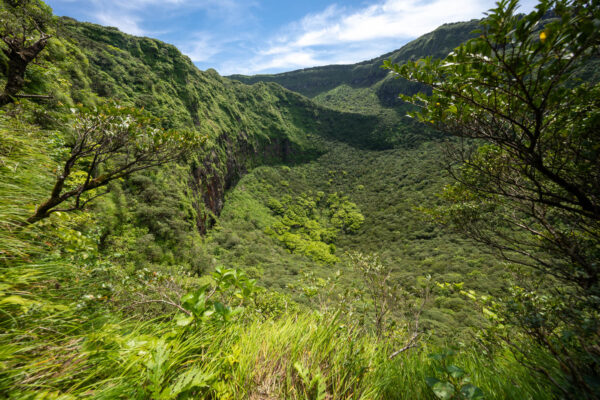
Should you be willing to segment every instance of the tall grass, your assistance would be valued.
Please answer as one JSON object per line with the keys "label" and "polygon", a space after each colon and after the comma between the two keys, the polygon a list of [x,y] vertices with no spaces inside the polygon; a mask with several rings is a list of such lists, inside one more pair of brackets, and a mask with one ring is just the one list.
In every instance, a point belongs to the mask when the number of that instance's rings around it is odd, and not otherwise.
{"label": "tall grass", "polygon": [[[310,313],[287,315],[279,319],[238,321],[229,324],[207,323],[191,330],[179,329],[174,322],[163,318],[146,322],[117,315],[58,307],[56,303],[41,301],[43,297],[33,297],[40,304],[24,312],[13,312],[12,323],[3,318],[0,339],[0,392],[8,398],[66,398],[130,399],[169,398],[294,399],[318,398],[345,399],[435,399],[425,382],[426,377],[436,375],[433,361],[427,356],[438,349],[426,347],[404,353],[392,360],[387,359],[392,350],[383,342],[378,342],[374,337],[342,324],[342,320]],[[462,350],[453,362],[468,371],[474,384],[483,389],[487,399],[545,399],[551,397],[545,387],[515,361],[503,354],[493,362],[472,348]],[[45,268],[62,268],[58,263]]]}
{"label": "tall grass", "polygon": [[[24,379],[10,390],[15,398],[45,391],[67,394],[74,397],[143,399],[150,398],[314,399],[319,398],[344,399],[435,399],[424,379],[436,373],[428,356],[429,349],[414,350],[392,360],[387,359],[388,349],[373,338],[341,325],[337,318],[325,318],[312,314],[303,314],[274,320],[234,323],[230,325],[208,324],[190,332],[175,329],[172,323],[138,322],[111,323],[81,336],[73,335],[68,340],[53,344],[22,370]],[[487,399],[546,399],[549,393],[514,362],[493,363],[471,350],[466,350],[454,361],[470,373],[474,383],[484,390]],[[180,382],[190,380],[187,385]]]}
{"label": "tall grass", "polygon": [[26,229],[21,226],[22,222],[33,212],[36,204],[41,201],[48,192],[52,174],[52,169],[55,165],[48,153],[51,140],[50,133],[41,131],[33,125],[27,123],[16,117],[7,117],[3,112],[0,116],[0,262],[5,263],[15,260],[22,260],[34,254],[38,254],[43,251],[43,231],[37,226],[33,226]]}

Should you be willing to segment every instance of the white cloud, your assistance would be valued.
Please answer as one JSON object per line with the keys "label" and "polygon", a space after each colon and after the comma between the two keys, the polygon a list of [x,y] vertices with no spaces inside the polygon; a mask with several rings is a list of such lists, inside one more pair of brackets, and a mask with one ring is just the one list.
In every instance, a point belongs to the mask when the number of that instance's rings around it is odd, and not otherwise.
{"label": "white cloud", "polygon": [[118,29],[122,31],[134,35],[140,36],[144,35],[146,31],[140,27],[140,19],[132,15],[122,14],[116,13],[98,12],[95,16],[96,22],[105,25],[120,28]]}
{"label": "white cloud", "polygon": [[[166,18],[173,18],[198,12],[209,18],[215,19],[230,24],[248,17],[244,10],[255,5],[253,1],[235,0],[111,0],[47,0],[50,4],[75,3],[82,8],[84,14],[93,22],[117,27],[124,32],[135,35],[156,35],[165,32],[155,29],[155,21]],[[176,26],[170,29],[176,30]]]}
{"label": "white cloud", "polygon": [[433,30],[444,23],[469,20],[483,17],[483,13],[493,5],[491,0],[386,0],[357,10],[352,10],[336,5],[331,5],[319,13],[308,15],[287,27],[264,47],[258,51],[245,70],[255,73],[264,71],[300,68],[326,64],[352,63],[372,58],[397,48],[408,41]]}
{"label": "white cloud", "polygon": [[298,46],[310,46],[398,37],[417,37],[434,29],[445,22],[463,21],[475,18],[481,18],[490,2],[486,0],[435,0],[431,1],[417,0],[387,0],[381,3],[376,4],[354,12],[345,13],[343,8],[330,7],[322,13],[304,17],[300,23],[299,35],[294,44]]}
{"label": "white cloud", "polygon": [[214,37],[211,33],[205,32],[195,32],[192,36],[178,45],[179,50],[190,58],[194,62],[205,62],[211,60],[211,58],[221,52],[225,45],[226,44]]}

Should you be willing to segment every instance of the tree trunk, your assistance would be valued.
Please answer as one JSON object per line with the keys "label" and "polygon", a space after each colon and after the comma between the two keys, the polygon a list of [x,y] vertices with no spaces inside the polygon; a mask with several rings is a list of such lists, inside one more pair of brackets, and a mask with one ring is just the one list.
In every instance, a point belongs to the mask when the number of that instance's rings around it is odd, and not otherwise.
{"label": "tree trunk", "polygon": [[27,219],[25,225],[29,225],[46,218],[50,216],[50,210],[56,206],[64,201],[61,197],[51,197],[43,203],[37,208],[35,213]]}
{"label": "tree trunk", "polygon": [[45,47],[50,36],[44,35],[29,47],[24,48],[15,40],[3,40],[10,46],[4,51],[9,60],[7,71],[7,81],[3,92],[0,96],[0,107],[8,104],[14,102],[15,95],[22,89],[25,83],[24,77],[28,64],[34,60],[37,56]]}

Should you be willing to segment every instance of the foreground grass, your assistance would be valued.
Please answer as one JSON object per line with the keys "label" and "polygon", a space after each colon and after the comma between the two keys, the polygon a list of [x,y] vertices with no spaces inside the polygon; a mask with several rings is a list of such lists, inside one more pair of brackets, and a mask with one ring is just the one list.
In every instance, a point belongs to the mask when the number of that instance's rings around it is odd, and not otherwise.
{"label": "foreground grass", "polygon": [[[173,399],[177,398],[254,399],[342,399],[355,398],[373,399],[436,398],[424,382],[428,376],[436,376],[435,362],[427,355],[434,350],[426,347],[408,352],[392,360],[387,359],[390,351],[386,344],[339,323],[339,319],[311,314],[302,314],[263,321],[236,322],[229,324],[209,323],[190,329],[179,328],[172,322],[105,321],[102,326],[72,318],[70,324],[62,322],[63,335],[46,326],[49,320],[40,321],[43,331],[30,328],[2,336],[2,390],[8,398],[88,398]],[[488,399],[539,399],[548,398],[544,389],[516,363],[507,358],[492,362],[472,350],[464,350],[452,361],[469,372],[473,384],[481,388]],[[35,333],[35,339],[24,338]]]}

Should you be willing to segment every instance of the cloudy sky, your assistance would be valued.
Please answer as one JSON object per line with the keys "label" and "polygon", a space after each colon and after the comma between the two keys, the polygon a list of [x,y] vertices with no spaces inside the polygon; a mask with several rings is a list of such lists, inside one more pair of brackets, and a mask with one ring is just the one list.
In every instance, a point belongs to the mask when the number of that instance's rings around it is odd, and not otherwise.
{"label": "cloudy sky", "polygon": [[[347,0],[341,1],[317,0],[46,0],[57,15],[69,16],[79,20],[114,26],[125,32],[135,35],[153,37],[175,45],[201,69],[215,68],[221,75],[269,73],[286,71],[320,65],[353,63],[373,58],[393,50],[444,23],[462,21],[479,18],[494,5],[494,0]],[[522,0],[521,12],[529,12],[533,7],[536,0]]]}

